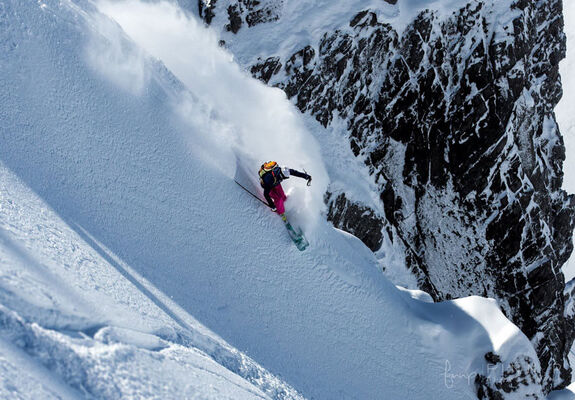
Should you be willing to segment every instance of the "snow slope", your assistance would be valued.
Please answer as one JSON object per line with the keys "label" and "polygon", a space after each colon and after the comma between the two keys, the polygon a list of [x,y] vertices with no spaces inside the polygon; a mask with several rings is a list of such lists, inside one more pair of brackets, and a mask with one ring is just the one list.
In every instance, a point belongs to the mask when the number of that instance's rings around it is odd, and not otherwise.
{"label": "snow slope", "polygon": [[[500,355],[504,367],[523,354],[538,368],[535,352],[526,337],[502,315],[494,301],[475,297],[437,304],[428,303],[424,294],[398,289],[384,278],[373,255],[357,238],[332,228],[321,216],[323,191],[328,182],[319,150],[296,111],[278,90],[268,88],[246,76],[217,44],[217,38],[194,19],[166,3],[128,3],[133,17],[122,19],[123,8],[100,4],[102,10],[115,17],[125,30],[100,13],[89,0],[6,1],[0,5],[0,290],[1,299],[0,368],[4,384],[0,393],[16,397],[175,398],[296,398],[290,385],[305,396],[320,399],[347,398],[474,399],[473,379],[480,373],[496,380],[503,371],[489,368],[484,355],[491,350]],[[290,217],[305,227],[312,246],[302,254],[292,244],[279,219],[233,183],[236,163],[255,167],[269,157],[296,168],[306,167],[315,179],[311,189],[295,179],[288,182]],[[141,27],[153,15],[157,30],[148,35]],[[537,386],[524,389],[541,395]],[[283,384],[263,367],[287,381]]]}
{"label": "snow slope", "polygon": [[[0,274],[0,338],[0,369],[3,382],[0,392],[2,398],[164,398],[267,398],[264,391],[274,395],[282,393],[297,397],[293,390],[270,375],[181,310],[134,271],[117,259],[85,232],[70,227],[11,172],[4,165],[0,165],[0,190],[3,206],[0,215],[0,257],[2,268]],[[230,370],[260,380],[261,390]]]}
{"label": "snow slope", "polygon": [[571,384],[566,388],[562,390],[553,392],[546,398],[549,400],[574,400],[575,398],[575,385]]}

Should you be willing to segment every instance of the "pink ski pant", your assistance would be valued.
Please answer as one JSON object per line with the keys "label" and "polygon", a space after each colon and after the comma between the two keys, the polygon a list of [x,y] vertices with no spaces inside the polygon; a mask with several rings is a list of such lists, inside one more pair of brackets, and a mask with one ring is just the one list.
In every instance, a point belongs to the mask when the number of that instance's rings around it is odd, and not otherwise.
{"label": "pink ski pant", "polygon": [[284,192],[282,187],[280,183],[278,185],[272,188],[270,192],[270,196],[274,202],[276,207],[277,211],[278,214],[282,214],[285,212],[284,201],[285,201],[287,197]]}

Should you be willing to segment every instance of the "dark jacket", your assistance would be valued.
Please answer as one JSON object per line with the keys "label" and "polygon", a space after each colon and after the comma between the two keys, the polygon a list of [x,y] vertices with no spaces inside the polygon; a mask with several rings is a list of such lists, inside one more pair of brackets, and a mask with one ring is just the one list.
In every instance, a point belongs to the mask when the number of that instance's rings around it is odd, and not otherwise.
{"label": "dark jacket", "polygon": [[264,191],[264,196],[268,203],[271,208],[275,208],[275,204],[269,194],[273,187],[280,185],[282,180],[288,179],[291,175],[305,179],[309,181],[311,178],[311,176],[305,173],[300,172],[296,170],[288,168],[283,168],[280,173],[281,174],[272,175],[271,171],[268,172],[261,176],[260,183]]}

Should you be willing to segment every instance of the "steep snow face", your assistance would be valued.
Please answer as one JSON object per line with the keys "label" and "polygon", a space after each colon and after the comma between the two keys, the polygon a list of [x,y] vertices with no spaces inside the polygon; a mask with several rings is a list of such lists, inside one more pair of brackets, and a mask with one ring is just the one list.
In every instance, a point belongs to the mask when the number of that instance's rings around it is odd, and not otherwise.
{"label": "steep snow face", "polygon": [[[174,153],[166,153],[166,135],[160,134],[178,119],[172,106],[183,88],[166,70],[148,59],[140,49],[125,41],[103,43],[111,30],[96,31],[103,19],[89,3],[53,2],[32,3],[4,2],[0,8],[0,43],[3,49],[0,58],[0,120],[0,271],[0,369],[2,398],[42,399],[57,398],[203,398],[210,399],[301,398],[296,391],[207,329],[94,237],[97,224],[137,243],[142,237],[137,233],[155,224],[152,211],[166,216],[167,209],[161,207],[168,197],[141,192],[143,179],[152,182],[151,188],[162,189],[160,182],[174,182]],[[101,40],[99,49],[110,58],[105,70],[94,74],[93,41]],[[180,125],[176,124],[170,145],[178,145],[185,157],[191,157]],[[150,167],[161,159],[162,172],[155,176]],[[144,153],[144,162],[125,174]],[[120,188],[126,189],[121,196],[111,195]],[[140,219],[140,228],[126,226]],[[202,129],[210,129],[210,123],[203,123]],[[89,223],[96,214],[96,226]],[[46,200],[57,207],[54,211]],[[118,213],[109,213],[118,206]]]}
{"label": "steep snow face", "polygon": [[[233,164],[229,164],[235,153],[250,170],[257,172],[262,162],[273,160],[296,169],[313,171],[314,186],[304,192],[300,186],[287,184],[292,195],[305,205],[305,215],[296,215],[309,230],[324,207],[323,195],[327,186],[327,176],[315,138],[309,134],[296,110],[290,106],[283,92],[279,90],[271,90],[260,82],[250,78],[233,62],[231,54],[219,48],[216,36],[196,20],[187,18],[181,10],[167,2],[156,5],[136,1],[120,2],[102,2],[98,3],[100,10],[113,17],[139,46],[152,56],[160,59],[181,82],[194,93],[202,93],[203,113],[211,113],[228,122],[229,126],[212,132],[210,153],[205,155],[216,167],[233,176]],[[185,103],[179,106],[182,119],[197,118],[197,111],[193,111],[194,105]]]}
{"label": "steep snow face", "polygon": [[[287,385],[272,376],[247,357],[231,347],[180,309],[169,299],[82,230],[75,231],[4,166],[0,163],[0,186],[2,205],[0,212],[0,317],[0,374],[2,381],[0,396],[9,399],[148,398],[262,399],[277,396],[298,397],[297,393]],[[237,370],[236,364],[243,364],[243,371]],[[245,380],[251,379],[259,388]]]}
{"label": "steep snow face", "polygon": [[[354,169],[359,181],[348,186],[344,178],[328,188],[329,218],[339,227],[356,234],[374,250],[384,254],[403,252],[405,266],[414,273],[419,286],[438,299],[478,294],[497,298],[507,314],[533,339],[544,367],[546,390],[568,383],[570,374],[566,357],[573,340],[571,316],[565,314],[561,268],[571,253],[574,218],[574,199],[561,189],[564,148],[552,111],[561,94],[557,64],[564,54],[561,1],[533,2],[470,1],[414,2],[414,12],[405,14],[404,2],[335,2],[321,11],[313,9],[308,2],[235,2],[219,0],[201,3],[200,14],[220,31],[225,44],[255,76],[271,85],[283,88],[296,105],[340,138],[367,167]],[[316,23],[306,17],[307,13],[325,16]],[[397,257],[390,257],[395,267],[390,275],[397,276]],[[330,134],[318,133],[317,138],[323,143]],[[260,20],[253,16],[264,14],[269,16]],[[366,196],[375,184],[376,192]]]}
{"label": "steep snow face", "polygon": [[[400,291],[383,277],[375,256],[356,238],[318,219],[314,191],[307,197],[290,196],[290,218],[301,208],[300,217],[316,218],[314,230],[308,230],[311,247],[303,254],[292,245],[280,220],[232,182],[233,168],[258,158],[258,150],[242,144],[253,136],[266,134],[249,130],[260,125],[243,118],[214,91],[230,90],[229,99],[239,99],[238,90],[256,94],[241,98],[263,114],[283,115],[295,130],[307,126],[278,91],[253,82],[236,68],[197,23],[164,3],[134,14],[144,22],[148,10],[160,20],[173,21],[177,31],[155,31],[155,39],[168,45],[187,41],[213,43],[202,56],[218,74],[204,73],[205,63],[184,61],[191,71],[180,71],[169,53],[150,57],[148,39],[127,28],[145,48],[138,47],[124,31],[85,0],[28,2],[9,0],[0,6],[0,142],[0,253],[1,337],[0,350],[5,357],[0,370],[12,385],[2,389],[14,394],[25,384],[8,371],[9,363],[34,376],[30,388],[46,397],[75,397],[77,392],[99,398],[133,397],[144,398],[198,397],[207,398],[298,398],[297,392],[252,361],[281,376],[305,396],[321,399],[358,398],[462,399],[497,386],[514,388],[516,397],[542,397],[540,364],[529,340],[501,314],[495,301],[474,297],[435,305],[421,292]],[[285,154],[295,148],[304,157],[315,154],[310,142],[283,137]],[[304,190],[303,182],[291,181],[293,192]],[[312,165],[321,174],[321,155]],[[41,383],[56,376],[55,383],[40,388]],[[229,75],[239,80],[220,85]],[[42,366],[57,366],[51,374]]]}

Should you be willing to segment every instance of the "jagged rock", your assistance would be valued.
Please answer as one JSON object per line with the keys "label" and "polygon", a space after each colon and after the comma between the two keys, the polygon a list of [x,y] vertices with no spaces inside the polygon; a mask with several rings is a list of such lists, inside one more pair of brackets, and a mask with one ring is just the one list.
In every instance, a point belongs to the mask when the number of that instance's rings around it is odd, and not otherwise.
{"label": "jagged rock", "polygon": [[250,71],[254,77],[266,83],[268,83],[272,76],[272,75],[277,74],[280,70],[282,66],[281,62],[279,57],[270,57],[264,61],[256,64],[251,67]]}
{"label": "jagged rock", "polygon": [[[557,64],[566,51],[560,0],[533,2],[519,0],[508,3],[507,19],[494,29],[495,8],[501,3],[470,0],[466,6],[447,17],[431,10],[423,10],[400,35],[390,25],[379,20],[375,10],[357,10],[340,29],[324,33],[317,43],[305,43],[290,55],[266,54],[263,65],[252,65],[254,75],[283,89],[302,112],[310,114],[327,128],[336,116],[347,124],[352,152],[367,164],[378,187],[384,215],[369,211],[361,204],[352,204],[342,192],[328,195],[329,217],[335,225],[354,233],[374,250],[382,240],[373,231],[381,226],[381,235],[403,244],[408,268],[415,274],[421,287],[439,300],[476,294],[496,298],[505,314],[533,341],[542,367],[541,381],[546,392],[571,382],[567,354],[573,342],[573,313],[565,313],[564,279],[560,269],[572,251],[572,233],[575,222],[575,199],[561,190],[564,147],[552,110],[562,94]],[[491,387],[496,393],[515,386],[503,384]],[[258,7],[274,7],[271,0]],[[361,217],[369,214],[368,223]]]}
{"label": "jagged rock", "polygon": [[344,194],[340,194],[333,200],[332,195],[329,191],[326,195],[326,201],[329,205],[328,218],[332,222],[334,226],[347,232],[351,231],[371,249],[376,250],[380,248],[383,240],[382,233],[383,225],[383,221],[376,216],[372,210],[349,201]]}
{"label": "jagged rock", "polygon": [[227,10],[230,23],[226,25],[226,29],[234,33],[237,33],[241,27],[242,23],[241,13],[240,8],[238,4],[234,4],[229,6]]}
{"label": "jagged rock", "polygon": [[[283,0],[238,0],[228,3],[226,10],[228,17],[228,22],[225,26],[226,30],[237,33],[244,22],[250,27],[263,23],[275,21],[280,18],[280,12],[283,4]],[[211,24],[218,6],[217,0],[198,0],[199,15],[207,24]]]}
{"label": "jagged rock", "polygon": [[[485,371],[476,375],[474,380],[476,387],[478,398],[481,400],[504,400],[507,394],[521,392],[524,398],[537,399],[543,400],[545,397],[539,388],[541,387],[541,377],[538,372],[538,368],[534,360],[524,355],[520,355],[511,362],[505,365],[502,364],[500,360],[487,366]],[[486,359],[488,358],[486,353]]]}
{"label": "jagged rock", "polygon": [[212,0],[208,2],[204,2],[203,0],[198,0],[198,8],[200,17],[205,21],[207,25],[211,24],[214,17],[215,16],[214,11],[217,1],[218,0]]}
{"label": "jagged rock", "polygon": [[486,361],[493,365],[495,365],[501,363],[501,359],[500,356],[495,353],[491,352],[487,352],[484,357]]}

